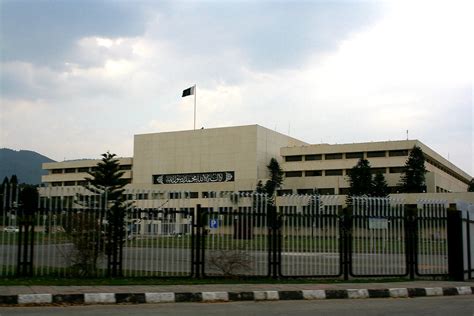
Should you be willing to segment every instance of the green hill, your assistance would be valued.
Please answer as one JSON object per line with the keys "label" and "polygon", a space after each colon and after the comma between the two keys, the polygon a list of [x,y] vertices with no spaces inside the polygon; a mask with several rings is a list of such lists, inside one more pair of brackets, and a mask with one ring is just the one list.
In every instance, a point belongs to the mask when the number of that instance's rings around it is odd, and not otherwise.
{"label": "green hill", "polygon": [[17,151],[6,148],[0,148],[0,181],[2,181],[6,175],[9,179],[11,175],[16,174],[18,179],[19,183],[36,184],[41,184],[41,175],[47,174],[42,169],[42,163],[47,162],[53,162],[55,161],[34,151],[24,150]]}

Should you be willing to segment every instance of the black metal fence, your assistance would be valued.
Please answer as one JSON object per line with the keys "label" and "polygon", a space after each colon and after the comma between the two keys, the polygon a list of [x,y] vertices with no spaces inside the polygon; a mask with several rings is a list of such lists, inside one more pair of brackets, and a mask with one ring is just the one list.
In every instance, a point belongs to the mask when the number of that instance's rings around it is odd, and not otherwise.
{"label": "black metal fence", "polygon": [[185,192],[126,191],[128,202],[122,225],[124,234],[111,234],[110,207],[105,195],[89,195],[87,204],[77,202],[78,192],[43,191],[37,209],[33,212],[13,203],[4,206],[1,223],[0,252],[0,276],[69,276],[184,277],[209,277],[224,276],[292,278],[345,278],[404,277],[413,279],[420,277],[451,277],[459,280],[473,277],[474,227],[474,207],[464,202],[449,206],[445,201],[421,200],[415,205],[406,205],[401,199],[358,197],[351,200],[346,208],[341,196],[293,195],[267,199],[266,195],[232,193],[216,195],[198,201]]}

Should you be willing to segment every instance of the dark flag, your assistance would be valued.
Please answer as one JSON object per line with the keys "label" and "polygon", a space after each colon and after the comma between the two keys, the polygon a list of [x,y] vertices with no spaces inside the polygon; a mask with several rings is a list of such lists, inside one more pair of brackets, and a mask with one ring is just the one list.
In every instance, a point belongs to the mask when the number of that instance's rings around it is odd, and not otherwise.
{"label": "dark flag", "polygon": [[182,97],[185,97],[190,95],[194,95],[195,93],[195,86],[191,87],[187,89],[183,90]]}

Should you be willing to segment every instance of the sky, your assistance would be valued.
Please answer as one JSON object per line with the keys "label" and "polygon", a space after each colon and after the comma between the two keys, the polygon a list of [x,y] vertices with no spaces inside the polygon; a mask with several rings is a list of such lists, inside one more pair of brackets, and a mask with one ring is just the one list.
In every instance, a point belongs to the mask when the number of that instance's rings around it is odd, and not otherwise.
{"label": "sky", "polygon": [[0,148],[34,150],[55,160],[97,158],[107,150],[121,156],[133,156],[133,135],[138,134],[193,129],[194,97],[181,98],[182,90],[197,84],[197,128],[257,124],[311,143],[348,143],[407,139],[418,139],[471,175],[474,175],[473,46],[473,1],[421,1],[415,0],[375,1],[148,1],[0,0]]}

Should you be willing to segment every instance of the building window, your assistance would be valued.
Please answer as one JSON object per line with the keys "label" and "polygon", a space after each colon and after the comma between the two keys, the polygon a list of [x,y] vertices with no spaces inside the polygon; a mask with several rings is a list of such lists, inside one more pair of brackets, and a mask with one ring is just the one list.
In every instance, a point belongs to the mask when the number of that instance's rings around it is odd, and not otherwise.
{"label": "building window", "polygon": [[137,200],[148,200],[148,194],[146,193],[138,193],[137,196]]}
{"label": "building window", "polygon": [[163,192],[153,192],[152,195],[152,199],[158,200],[159,199],[164,199],[165,197],[165,193]]}
{"label": "building window", "polygon": [[88,181],[77,181],[77,185],[80,186],[84,186],[88,184]]}
{"label": "building window", "polygon": [[119,168],[121,170],[130,170],[132,169],[132,165],[120,165]]}
{"label": "building window", "polygon": [[75,181],[66,181],[65,183],[64,181],[64,186],[75,186],[76,185]]}
{"label": "building window", "polygon": [[390,173],[404,173],[405,171],[405,167],[390,167],[389,170]]}
{"label": "building window", "polygon": [[307,170],[309,171],[305,171],[305,176],[307,177],[318,176],[322,176],[322,170]]}
{"label": "building window", "polygon": [[386,168],[371,168],[371,173],[374,174],[382,173],[382,174],[386,173]]}
{"label": "building window", "polygon": [[285,156],[285,161],[287,162],[302,161],[302,155],[294,155],[290,156]]}
{"label": "building window", "polygon": [[277,190],[277,196],[289,195],[293,194],[293,191],[290,189],[283,189],[281,190]]}
{"label": "building window", "polygon": [[289,172],[285,172],[285,177],[289,178],[292,177],[302,177],[302,171],[287,171]]}
{"label": "building window", "polygon": [[317,190],[320,195],[334,195],[335,193],[335,189],[333,188],[321,188]]}
{"label": "building window", "polygon": [[370,151],[368,152],[367,153],[367,158],[384,157],[386,157],[386,152],[384,151]]}
{"label": "building window", "polygon": [[436,186],[436,192],[439,193],[447,193],[451,191],[445,189],[438,186]]}
{"label": "building window", "polygon": [[82,168],[78,168],[78,172],[82,173],[89,172],[89,167],[80,167]]}
{"label": "building window", "polygon": [[342,195],[348,195],[349,193],[350,188],[339,188],[339,194]]}
{"label": "building window", "polygon": [[201,193],[203,199],[204,198],[216,198],[217,196],[217,192],[213,191],[206,191]]}
{"label": "building window", "polygon": [[250,195],[254,192],[251,190],[240,190],[239,193],[240,196],[245,196]]}
{"label": "building window", "polygon": [[185,192],[185,196],[186,198],[197,199],[199,197],[198,192]]}
{"label": "building window", "polygon": [[62,182],[52,182],[52,186],[55,187],[57,187],[62,186]]}
{"label": "building window", "polygon": [[314,189],[297,189],[297,194],[303,195],[306,194],[311,195],[309,194],[314,194]]}
{"label": "building window", "polygon": [[180,199],[181,197],[181,192],[169,192],[169,199]]}
{"label": "building window", "polygon": [[343,174],[343,170],[341,169],[334,169],[330,170],[326,170],[325,172],[325,176],[342,176]]}
{"label": "building window", "polygon": [[389,157],[407,156],[408,156],[408,150],[392,150],[390,151],[389,152]]}
{"label": "building window", "polygon": [[222,198],[227,198],[231,196],[234,192],[235,191],[220,191],[219,193],[219,197]]}
{"label": "building window", "polygon": [[332,154],[325,154],[325,159],[328,160],[332,160],[341,159],[343,158],[343,154],[341,153],[334,153]]}
{"label": "building window", "polygon": [[346,153],[345,155],[346,159],[357,159],[364,158],[364,153],[362,152],[353,152],[349,153]]}
{"label": "building window", "polygon": [[76,171],[76,169],[74,168],[67,168],[66,170],[65,168],[65,173],[75,173]]}
{"label": "building window", "polygon": [[63,173],[63,169],[52,169],[52,174],[62,174]]}
{"label": "building window", "polygon": [[305,161],[309,161],[322,160],[322,154],[315,154],[311,155],[305,155]]}

